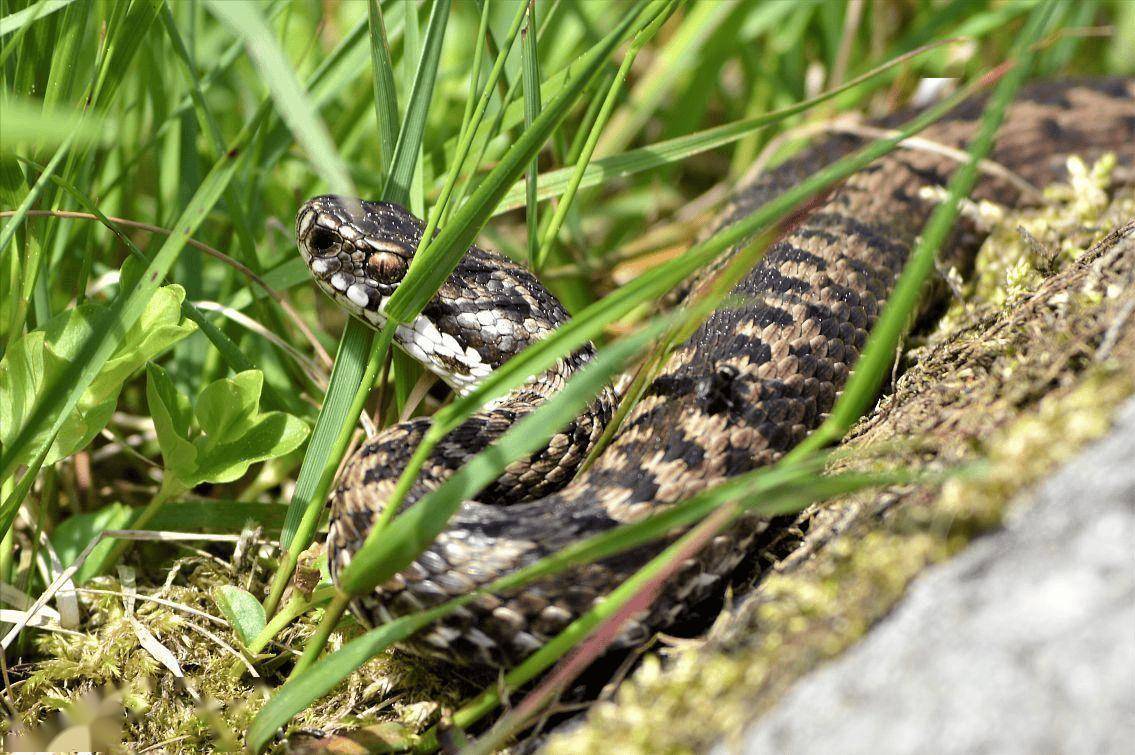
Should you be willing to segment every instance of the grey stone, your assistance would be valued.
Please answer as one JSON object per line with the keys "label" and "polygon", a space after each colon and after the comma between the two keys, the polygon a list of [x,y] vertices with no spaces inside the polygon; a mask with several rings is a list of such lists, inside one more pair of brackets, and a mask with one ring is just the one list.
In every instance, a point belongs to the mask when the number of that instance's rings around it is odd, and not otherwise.
{"label": "grey stone", "polygon": [[894,612],[845,655],[799,681],[777,706],[716,752],[787,753],[1135,753],[1135,400],[1124,406],[1110,435],[1089,447],[1032,492],[1021,496],[1005,528],[976,542],[956,558],[919,576]]}

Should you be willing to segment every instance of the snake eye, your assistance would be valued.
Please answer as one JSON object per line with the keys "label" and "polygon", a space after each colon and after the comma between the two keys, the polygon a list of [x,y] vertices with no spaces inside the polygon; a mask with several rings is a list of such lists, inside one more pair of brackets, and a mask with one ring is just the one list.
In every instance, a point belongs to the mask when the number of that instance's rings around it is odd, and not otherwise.
{"label": "snake eye", "polygon": [[389,284],[399,282],[406,271],[406,261],[401,257],[395,254],[382,252],[372,253],[367,262],[368,266],[379,282]]}
{"label": "snake eye", "polygon": [[310,244],[315,251],[322,253],[328,252],[338,241],[336,234],[322,227],[317,227],[311,235]]}

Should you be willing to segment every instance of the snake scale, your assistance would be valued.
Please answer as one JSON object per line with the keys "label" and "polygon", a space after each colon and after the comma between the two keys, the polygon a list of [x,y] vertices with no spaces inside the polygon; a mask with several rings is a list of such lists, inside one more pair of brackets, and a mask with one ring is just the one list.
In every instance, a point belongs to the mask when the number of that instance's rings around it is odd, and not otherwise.
{"label": "snake scale", "polygon": [[[438,540],[407,569],[350,606],[363,623],[373,624],[442,603],[589,535],[644,517],[724,479],[775,461],[822,421],[833,405],[934,203],[919,189],[945,185],[957,162],[932,150],[899,149],[836,186],[776,242],[733,292],[740,304],[717,310],[673,352],[596,462],[577,477],[577,469],[613,414],[618,397],[610,387],[534,456],[514,463],[474,500],[466,501]],[[473,246],[415,322],[396,328],[395,343],[460,392],[568,319],[564,307],[521,265]],[[662,547],[655,543],[539,581],[510,594],[483,596],[416,634],[407,649],[464,665],[512,667],[587,610]],[[1135,79],[1089,79],[1027,86],[1008,110],[990,159],[1038,187],[1063,177],[1070,153],[1089,160],[1114,151],[1125,170],[1135,164]],[[421,237],[422,223],[396,205],[322,195],[307,202],[297,215],[297,243],[319,286],[348,312],[379,328],[385,322],[381,307],[401,281]],[[387,428],[365,443],[347,463],[333,496],[327,555],[334,576],[364,541],[430,420],[418,417]],[[546,399],[595,354],[588,345],[471,417],[439,443],[405,500],[410,506]],[[684,565],[651,607],[624,626],[618,645],[638,643],[714,591],[745,558],[767,521],[748,516],[717,537]],[[832,136],[738,189],[716,225],[733,223],[799,180],[864,143],[860,137]],[[927,140],[963,150],[976,129],[983,102],[965,102],[920,135]],[[1011,205],[1020,201],[1018,184],[986,173],[973,195]],[[981,236],[972,228],[958,228],[944,255],[975,248]]]}

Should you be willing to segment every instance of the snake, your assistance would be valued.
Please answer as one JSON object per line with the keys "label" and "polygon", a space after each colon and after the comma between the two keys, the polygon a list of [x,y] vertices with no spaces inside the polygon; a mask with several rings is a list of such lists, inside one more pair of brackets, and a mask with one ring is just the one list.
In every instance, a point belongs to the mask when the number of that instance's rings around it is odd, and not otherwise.
{"label": "snake", "polygon": [[[496,480],[462,504],[435,541],[406,568],[349,605],[363,626],[374,626],[466,595],[585,538],[654,514],[732,477],[774,463],[823,422],[836,402],[902,269],[958,161],[979,127],[985,99],[966,100],[922,132],[920,142],[948,149],[904,145],[833,186],[780,235],[737,285],[731,297],[669,354],[593,463],[580,469],[615,413],[622,396],[609,384],[540,450],[508,465]],[[568,311],[523,264],[473,244],[415,319],[395,326],[393,340],[460,395],[569,320]],[[984,171],[970,197],[1018,206],[1033,198],[1027,188],[1068,178],[1068,156],[1092,160],[1112,152],[1123,171],[1135,164],[1135,78],[1089,78],[1036,83],[1023,87],[1007,109],[988,160],[1000,170]],[[502,594],[483,592],[417,632],[400,646],[413,653],[464,666],[513,668],[581,616],[671,541],[673,537],[556,573]],[[385,305],[404,279],[422,239],[423,222],[399,205],[325,194],[308,200],[296,215],[297,246],[319,288],[350,315],[377,329],[386,326]],[[345,465],[331,494],[326,556],[333,579],[346,567],[376,525],[432,419],[417,417],[386,427],[361,444]],[[588,343],[468,417],[433,448],[400,506],[412,506],[554,395],[597,355]],[[754,558],[754,544],[769,525],[768,517],[742,516],[682,563],[651,604],[627,619],[612,646],[633,647],[680,620],[706,598],[722,592],[732,572]],[[819,169],[866,143],[867,135],[832,133],[774,168],[741,182],[708,232],[735,223]],[[961,219],[940,253],[943,259],[964,259],[983,239],[977,224]],[[874,121],[874,127],[891,128],[910,112]]]}

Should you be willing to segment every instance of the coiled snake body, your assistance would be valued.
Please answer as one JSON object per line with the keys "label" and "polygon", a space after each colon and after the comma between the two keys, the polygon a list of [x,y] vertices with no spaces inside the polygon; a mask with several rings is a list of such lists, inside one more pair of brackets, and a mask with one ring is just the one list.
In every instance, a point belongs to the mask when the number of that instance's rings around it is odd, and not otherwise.
{"label": "coiled snake body", "polygon": [[[838,185],[770,250],[734,291],[742,305],[716,311],[668,360],[604,452],[583,475],[574,473],[612,415],[617,397],[607,388],[539,453],[512,465],[474,500],[466,501],[438,540],[409,568],[351,606],[368,625],[444,602],[599,531],[643,517],[724,479],[773,462],[819,424],[831,409],[933,203],[920,188],[945,185],[957,162],[936,152],[902,148]],[[564,309],[525,268],[473,246],[417,320],[396,330],[395,342],[460,392],[568,318]],[[551,577],[507,595],[483,596],[417,634],[409,648],[463,664],[514,666],[657,552],[658,546],[644,547]],[[1031,86],[1010,107],[990,158],[1036,186],[1061,178],[1069,153],[1092,159],[1113,151],[1123,166],[1135,165],[1135,80],[1112,79]],[[297,217],[298,244],[320,287],[352,314],[381,327],[381,306],[400,282],[422,234],[420,223],[399,206],[325,196],[307,202]],[[430,421],[422,417],[387,428],[368,441],[349,461],[333,497],[328,549],[333,576],[362,544]],[[536,407],[594,355],[587,346],[472,417],[440,442],[405,500],[410,506]],[[670,623],[716,587],[743,559],[764,522],[751,516],[718,537],[683,568],[650,610],[625,626],[619,643],[634,643]],[[858,146],[861,139],[833,137],[738,190],[718,226],[741,218],[804,176]],[[970,101],[922,133],[923,139],[963,149],[976,128],[983,104]],[[1011,204],[1019,200],[1013,183],[987,175],[973,195]],[[975,233],[962,229],[951,246],[974,246]]]}

